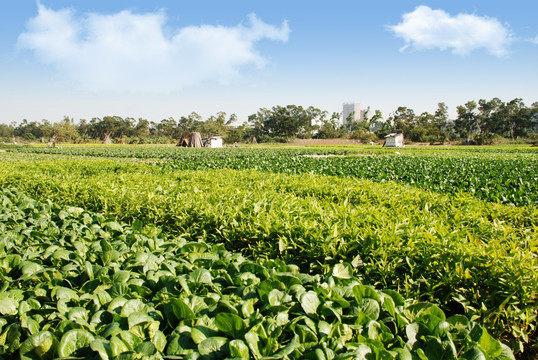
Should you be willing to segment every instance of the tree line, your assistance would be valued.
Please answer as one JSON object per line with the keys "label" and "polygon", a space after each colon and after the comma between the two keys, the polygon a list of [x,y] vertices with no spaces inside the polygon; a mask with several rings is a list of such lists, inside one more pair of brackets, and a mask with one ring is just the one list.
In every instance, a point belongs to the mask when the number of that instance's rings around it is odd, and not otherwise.
{"label": "tree line", "polygon": [[155,122],[144,119],[124,118],[117,116],[106,116],[102,118],[82,119],[76,122],[73,118],[66,117],[55,124],[45,119],[39,122],[23,120],[19,123],[0,124],[0,140],[5,141],[47,141],[55,134],[57,141],[79,143],[102,141],[107,137],[117,143],[174,143],[190,132],[200,132],[202,136],[222,135],[226,144],[244,142],[256,138],[258,142],[284,142],[293,138],[344,138],[357,139],[363,142],[374,142],[393,132],[403,132],[406,139],[413,142],[443,143],[449,141],[460,141],[466,143],[488,144],[499,138],[517,139],[530,137],[536,139],[538,131],[538,101],[527,107],[519,97],[505,103],[497,97],[490,100],[469,101],[463,105],[457,106],[457,118],[449,119],[448,108],[444,102],[439,103],[434,113],[424,112],[418,115],[410,108],[401,106],[384,118],[381,111],[368,109],[364,121],[352,121],[353,113],[346,119],[342,119],[339,112],[330,113],[312,106],[306,107],[295,105],[275,106],[270,109],[260,108],[255,114],[251,114],[243,124],[237,125],[237,117],[234,113],[229,116],[223,111],[204,119],[195,112],[176,120],[172,117]]}

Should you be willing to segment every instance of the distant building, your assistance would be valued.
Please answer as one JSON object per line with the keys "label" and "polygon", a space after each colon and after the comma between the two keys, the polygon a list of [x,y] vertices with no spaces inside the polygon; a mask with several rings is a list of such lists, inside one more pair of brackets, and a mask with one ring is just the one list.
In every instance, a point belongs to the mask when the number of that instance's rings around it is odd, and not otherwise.
{"label": "distant building", "polygon": [[376,112],[369,107],[365,110],[361,110],[360,113],[360,121],[369,121],[374,117],[375,113]]}
{"label": "distant building", "polygon": [[357,122],[361,120],[361,116],[360,103],[344,103],[343,106],[343,122],[344,124],[350,122]]}
{"label": "distant building", "polygon": [[223,140],[222,136],[213,136],[204,140],[205,147],[216,148],[222,148],[223,146]]}
{"label": "distant building", "polygon": [[384,146],[387,147],[402,147],[404,146],[404,142],[403,133],[392,133],[385,136],[385,141]]}

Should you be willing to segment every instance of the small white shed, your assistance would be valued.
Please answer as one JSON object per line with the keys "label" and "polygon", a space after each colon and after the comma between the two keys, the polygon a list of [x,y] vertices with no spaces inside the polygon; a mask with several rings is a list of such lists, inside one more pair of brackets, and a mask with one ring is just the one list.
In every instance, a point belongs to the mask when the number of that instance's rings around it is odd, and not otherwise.
{"label": "small white shed", "polygon": [[222,148],[223,146],[223,140],[222,136],[212,136],[206,140],[205,147],[216,148]]}
{"label": "small white shed", "polygon": [[384,146],[387,147],[402,147],[404,146],[404,142],[403,133],[392,133],[385,136],[385,142]]}

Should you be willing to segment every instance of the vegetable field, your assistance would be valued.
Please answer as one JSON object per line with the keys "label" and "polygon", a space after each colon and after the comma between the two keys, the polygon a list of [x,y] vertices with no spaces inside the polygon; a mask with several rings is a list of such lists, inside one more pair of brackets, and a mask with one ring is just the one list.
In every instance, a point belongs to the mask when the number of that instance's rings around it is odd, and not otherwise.
{"label": "vegetable field", "polygon": [[7,149],[21,154],[49,154],[59,156],[104,157],[108,158],[131,159],[159,162],[160,166],[180,170],[233,169],[239,170],[249,169],[290,174],[300,174],[309,173],[334,176],[370,179],[377,182],[394,181],[448,194],[463,192],[470,193],[474,196],[487,201],[518,205],[536,205],[538,201],[538,149],[526,147],[515,147],[498,150],[487,148],[468,149],[456,148],[436,148],[384,149],[377,147],[354,148],[238,149],[193,149],[169,147],[136,147],[72,146],[64,148],[24,147]]}
{"label": "vegetable field", "polygon": [[88,357],[100,358],[269,359],[504,359],[533,357],[536,351],[537,275],[537,156],[533,149],[517,148],[502,151],[484,147],[474,152],[456,149],[404,151],[344,148],[310,149],[227,149],[223,152],[175,148],[69,147],[62,149],[19,147],[0,154],[0,198],[3,208],[0,214],[0,314],[0,352],[25,358]]}

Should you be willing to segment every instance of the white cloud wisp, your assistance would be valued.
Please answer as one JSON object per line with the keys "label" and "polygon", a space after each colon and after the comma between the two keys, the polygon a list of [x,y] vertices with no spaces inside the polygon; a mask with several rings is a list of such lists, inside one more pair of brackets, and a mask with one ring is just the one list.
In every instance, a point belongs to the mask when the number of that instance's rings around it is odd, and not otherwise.
{"label": "white cloud wisp", "polygon": [[267,60],[255,50],[255,42],[266,39],[284,42],[288,40],[290,30],[286,21],[278,27],[264,23],[253,14],[248,16],[248,26],[241,24],[231,27],[207,25],[182,27],[167,36],[165,31],[166,17],[163,12],[136,14],[126,11],[108,15],[93,13],[78,17],[72,9],[51,10],[38,2],[38,15],[28,21],[25,32],[19,35],[18,47],[33,51],[35,58],[58,69],[60,75],[77,82],[84,88],[93,91],[110,90],[120,92],[138,92],[165,93],[207,81],[227,82],[233,80],[244,66],[251,65],[262,67]]}
{"label": "white cloud wisp", "polygon": [[417,50],[438,49],[442,50],[451,49],[454,54],[465,55],[476,49],[484,48],[491,54],[500,58],[508,54],[508,47],[513,40],[509,28],[494,18],[461,13],[453,16],[442,10],[434,10],[427,6],[418,6],[414,11],[404,14],[399,24],[387,27],[397,36],[405,40],[406,44],[401,50],[411,47]]}

